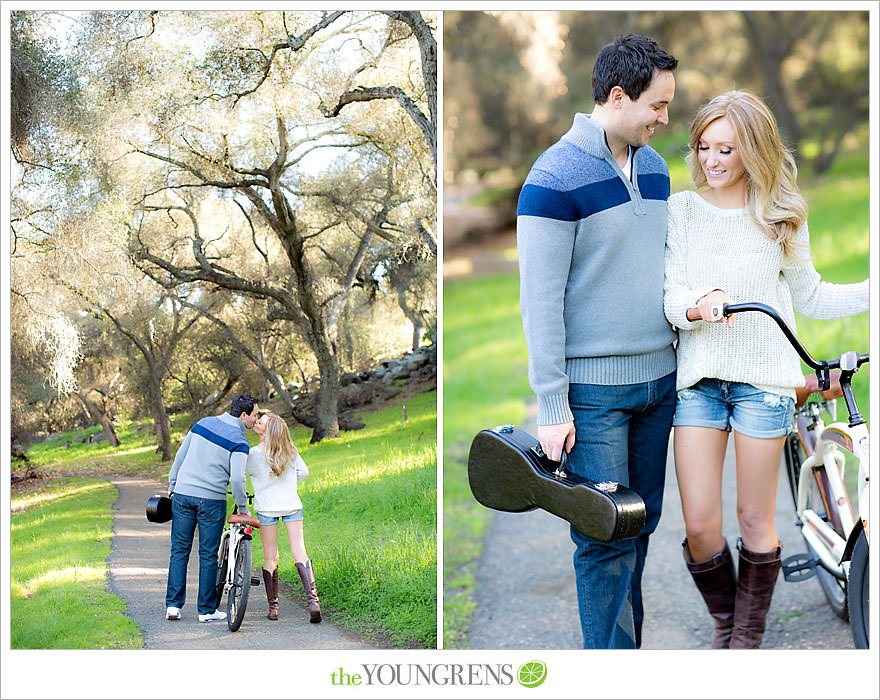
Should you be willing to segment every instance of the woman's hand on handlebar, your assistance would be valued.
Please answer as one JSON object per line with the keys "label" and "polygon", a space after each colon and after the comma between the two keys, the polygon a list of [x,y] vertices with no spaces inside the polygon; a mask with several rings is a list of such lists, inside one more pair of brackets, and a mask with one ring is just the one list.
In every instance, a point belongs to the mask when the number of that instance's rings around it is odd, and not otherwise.
{"label": "woman's hand on handlebar", "polygon": [[[725,317],[723,311],[724,305],[731,303],[730,299],[726,292],[722,290],[715,290],[700,298],[697,302],[697,306],[688,310],[687,317],[689,321],[701,320],[712,323],[725,322]],[[734,315],[730,315],[726,319],[728,327],[732,327]]]}
{"label": "woman's hand on handlebar", "polygon": [[[724,322],[723,307],[731,301],[727,293],[722,290],[715,290],[698,299],[697,306],[701,317],[704,321],[713,323]],[[733,316],[728,316],[727,321],[728,327],[731,327],[733,322]]]}

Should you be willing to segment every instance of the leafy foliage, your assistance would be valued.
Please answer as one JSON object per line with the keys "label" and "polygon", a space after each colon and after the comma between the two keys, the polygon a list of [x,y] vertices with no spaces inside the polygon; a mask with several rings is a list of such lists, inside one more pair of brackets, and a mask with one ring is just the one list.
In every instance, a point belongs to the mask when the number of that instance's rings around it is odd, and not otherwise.
{"label": "leafy foliage", "polygon": [[[423,324],[437,306],[433,265],[419,265],[392,281],[389,272],[400,251],[436,224],[431,148],[417,124],[391,99],[340,106],[338,116],[326,117],[320,109],[358,82],[386,85],[394,80],[418,110],[433,115],[427,82],[418,80],[422,65],[416,33],[433,41],[430,27],[410,12],[85,11],[69,21],[56,13],[19,12],[15,16],[21,31],[14,58],[35,88],[21,93],[33,113],[52,93],[39,91],[40,81],[69,85],[76,110],[40,110],[56,139],[32,128],[26,135],[35,157],[16,171],[13,205],[14,364],[34,370],[20,390],[35,396],[35,384],[65,365],[39,366],[47,335],[29,331],[68,323],[84,334],[98,328],[117,343],[88,341],[89,358],[80,357],[74,379],[93,388],[102,361],[110,377],[123,374],[130,392],[116,404],[130,415],[150,413],[163,425],[166,405],[199,413],[226,391],[284,392],[283,383],[320,373],[332,395],[340,368],[362,370],[378,355],[400,352],[411,345],[409,325]],[[47,406],[18,393],[14,399],[35,414]],[[36,428],[33,414],[18,427]]]}
{"label": "leafy foliage", "polygon": [[825,171],[868,120],[869,15],[867,11],[721,11],[709,10],[645,11],[616,9],[612,11],[448,11],[444,13],[444,54],[446,83],[444,91],[446,182],[511,168],[523,174],[538,155],[569,128],[574,112],[591,112],[591,70],[597,52],[616,35],[632,32],[650,36],[678,58],[675,99],[670,106],[670,128],[687,125],[699,105],[727,89],[747,89],[765,97],[779,122],[781,131],[801,162],[812,162],[817,171]]}

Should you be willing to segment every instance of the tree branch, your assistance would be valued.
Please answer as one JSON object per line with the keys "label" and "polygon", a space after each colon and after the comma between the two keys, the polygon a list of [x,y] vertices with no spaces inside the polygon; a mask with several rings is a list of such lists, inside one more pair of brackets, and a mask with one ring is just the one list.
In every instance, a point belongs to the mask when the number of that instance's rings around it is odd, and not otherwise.
{"label": "tree branch", "polygon": [[436,136],[434,127],[415,102],[401,88],[393,86],[367,87],[361,86],[340,95],[335,106],[329,107],[322,102],[319,106],[320,111],[328,118],[337,117],[342,109],[349,104],[360,102],[366,102],[381,99],[395,99],[421,130],[433,153],[436,151]]}
{"label": "tree branch", "polygon": [[337,11],[323,15],[321,20],[307,29],[299,36],[289,33],[287,41],[274,44],[271,53],[267,59],[263,53],[264,61],[259,78],[254,86],[241,92],[235,92],[223,95],[215,93],[199,99],[201,101],[208,99],[222,99],[233,98],[231,105],[235,106],[240,99],[256,92],[269,76],[276,54],[281,50],[289,49],[295,52],[303,48],[308,40],[320,30],[327,27],[344,14],[344,11]]}
{"label": "tree branch", "polygon": [[181,301],[182,305],[192,309],[202,316],[210,320],[223,330],[234,346],[252,362],[272,385],[283,399],[289,411],[293,409],[291,398],[285,388],[280,382],[274,372],[270,371],[256,356],[247,344],[242,342],[235,334],[233,330],[223,321],[206,310],[198,306],[185,301]]}
{"label": "tree branch", "polygon": [[[271,286],[263,282],[246,280],[230,271],[220,268],[209,261],[202,250],[202,241],[198,233],[198,224],[193,213],[182,207],[166,207],[186,212],[194,226],[193,243],[193,253],[199,264],[198,268],[183,268],[151,253],[137,236],[137,246],[132,243],[130,227],[130,250],[137,266],[145,273],[166,289],[202,281],[211,283],[218,287],[241,293],[255,298],[276,300],[289,314],[288,318],[308,327],[308,320],[298,308],[297,304],[286,290]],[[167,272],[172,279],[164,281],[147,266],[136,263],[147,262]]]}

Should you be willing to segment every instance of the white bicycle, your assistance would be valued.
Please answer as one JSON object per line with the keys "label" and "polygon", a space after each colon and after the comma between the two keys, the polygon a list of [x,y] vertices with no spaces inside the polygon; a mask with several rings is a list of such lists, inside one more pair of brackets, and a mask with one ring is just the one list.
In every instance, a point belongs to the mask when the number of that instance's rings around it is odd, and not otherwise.
{"label": "white bicycle", "polygon": [[[216,595],[218,609],[224,594],[228,594],[227,603],[227,624],[230,631],[234,632],[238,630],[245,615],[250,587],[259,585],[259,579],[252,576],[252,534],[254,529],[259,529],[260,525],[259,520],[249,515],[239,514],[236,505],[227,520],[228,526],[223,532],[218,550],[218,561]],[[247,494],[248,502],[252,502],[254,494]]]}
{"label": "white bicycle", "polygon": [[[763,312],[774,320],[805,363],[816,372],[821,392],[830,388],[830,370],[840,370],[840,385],[849,415],[849,422],[837,421],[835,399],[811,399],[797,409],[797,427],[787,438],[784,453],[787,474],[800,528],[808,550],[808,554],[797,554],[785,558],[782,569],[786,581],[801,581],[816,575],[832,608],[839,617],[849,619],[855,648],[868,648],[869,626],[869,553],[868,530],[869,500],[869,440],[867,423],[859,411],[851,385],[852,378],[861,365],[869,361],[869,355],[849,350],[833,361],[818,361],[811,357],[775,309],[759,303],[725,305],[724,315],[749,311]],[[846,483],[847,470],[858,475],[851,488],[856,493],[856,506],[854,511]],[[833,422],[827,426],[822,419],[823,412],[829,413]]]}

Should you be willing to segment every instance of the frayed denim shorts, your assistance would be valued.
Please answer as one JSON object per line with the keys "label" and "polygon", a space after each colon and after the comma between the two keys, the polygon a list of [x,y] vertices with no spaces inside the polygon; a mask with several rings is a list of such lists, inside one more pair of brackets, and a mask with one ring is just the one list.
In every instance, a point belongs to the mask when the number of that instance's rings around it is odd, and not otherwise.
{"label": "frayed denim shorts", "polygon": [[257,517],[262,527],[263,526],[270,526],[275,525],[280,521],[284,522],[295,521],[303,521],[303,510],[299,509],[290,514],[282,516],[272,516],[264,515],[258,512],[257,513]]}
{"label": "frayed denim shorts", "polygon": [[794,414],[794,400],[790,397],[764,391],[749,384],[715,379],[703,379],[691,387],[678,391],[673,426],[688,426],[705,427],[728,431],[732,429],[748,437],[770,439],[784,436],[791,430]]}

